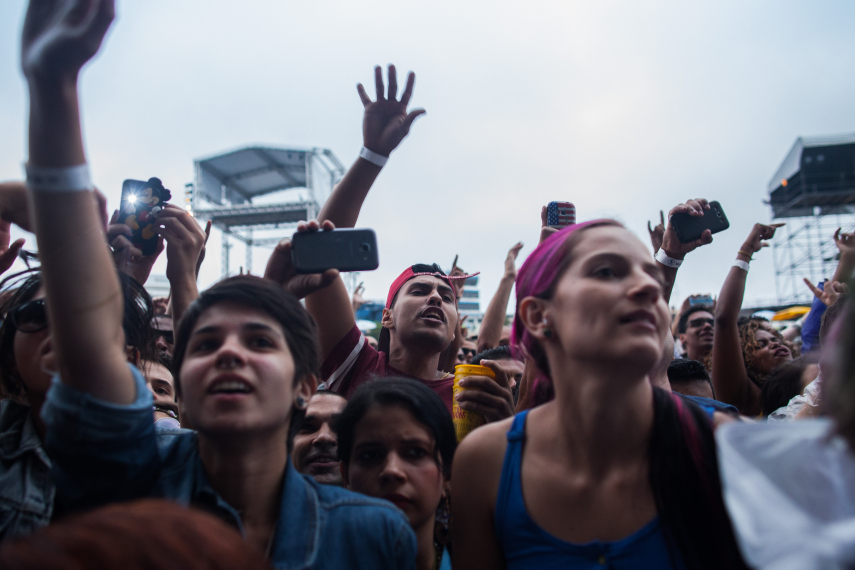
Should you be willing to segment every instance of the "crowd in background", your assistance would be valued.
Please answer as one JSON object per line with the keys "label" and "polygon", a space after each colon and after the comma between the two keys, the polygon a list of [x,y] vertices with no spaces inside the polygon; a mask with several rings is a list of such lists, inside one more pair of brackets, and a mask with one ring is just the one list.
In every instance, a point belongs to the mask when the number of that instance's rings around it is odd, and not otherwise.
{"label": "crowd in background", "polygon": [[[509,250],[501,281],[474,336],[457,311],[468,274],[457,266],[446,272],[430,260],[414,260],[389,287],[377,338],[360,332],[355,315],[363,291],[349,293],[337,269],[303,275],[294,267],[291,239],[277,244],[262,276],[234,275],[200,292],[196,283],[211,225],[204,227],[186,211],[166,202],[153,213],[157,249],[146,255],[134,238],[133,222],[108,206],[89,178],[78,101],[78,72],[97,53],[113,18],[113,0],[31,0],[23,30],[21,60],[30,100],[26,181],[0,183],[0,302],[0,568],[550,568],[847,568],[855,565],[855,310],[848,298],[855,265],[855,235],[839,230],[833,237],[839,251],[837,270],[822,284],[805,283],[816,296],[807,317],[781,331],[765,318],[741,314],[751,260],[771,241],[779,224],[730,229],[746,236],[717,296],[691,295],[672,315],[671,292],[685,257],[703,256],[712,231],[684,244],[670,221],[679,214],[701,219],[711,208],[705,197],[675,205],[649,233],[653,249],[615,220],[601,219],[553,228],[542,208],[540,243],[518,268],[519,243]],[[299,223],[298,233],[353,228],[372,185],[423,109],[409,110],[415,74],[399,89],[396,68],[375,69],[375,98],[357,86],[364,107],[362,151],[314,220]],[[155,260],[165,254],[170,296],[153,300],[144,288]],[[12,224],[36,234],[38,254],[9,238]],[[29,270],[8,274],[18,257],[27,259]],[[462,417],[484,424],[461,433]]]}

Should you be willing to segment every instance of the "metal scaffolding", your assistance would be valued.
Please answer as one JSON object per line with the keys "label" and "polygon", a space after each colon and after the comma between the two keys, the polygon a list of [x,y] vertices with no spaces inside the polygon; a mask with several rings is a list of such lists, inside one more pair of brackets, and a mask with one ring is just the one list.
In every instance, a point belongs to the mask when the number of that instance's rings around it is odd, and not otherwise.
{"label": "metal scaffolding", "polygon": [[855,135],[799,138],[769,184],[769,204],[772,210],[773,222],[784,221],[787,225],[776,232],[773,248],[778,303],[810,302],[813,296],[802,280],[806,277],[816,284],[826,278],[831,278],[837,266],[838,252],[832,236],[838,228],[851,233],[855,227]]}
{"label": "metal scaffolding", "polygon": [[330,150],[317,148],[307,149],[287,149],[263,147],[249,147],[195,161],[196,182],[185,186],[186,208],[200,220],[212,220],[212,226],[222,232],[222,277],[231,275],[230,254],[232,238],[246,245],[245,272],[252,272],[252,247],[273,245],[290,233],[281,230],[295,227],[297,222],[315,218],[334,187],[344,174],[344,167]]}

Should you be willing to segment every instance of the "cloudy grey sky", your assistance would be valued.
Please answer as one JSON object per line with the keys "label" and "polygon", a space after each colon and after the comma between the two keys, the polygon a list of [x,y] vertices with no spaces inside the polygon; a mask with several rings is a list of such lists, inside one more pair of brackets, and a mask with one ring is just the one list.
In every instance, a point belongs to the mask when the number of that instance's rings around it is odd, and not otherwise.
{"label": "cloudy grey sky", "polygon": [[[721,201],[732,226],[712,244],[689,258],[681,270],[672,303],[693,292],[717,293],[739,246],[754,222],[769,222],[765,186],[798,136],[855,132],[855,3],[842,1],[743,1],[687,2],[653,0],[616,2],[468,0],[427,2],[318,0],[298,3],[279,0],[117,0],[118,17],[97,60],[84,71],[81,84],[86,143],[94,177],[115,208],[123,178],[161,177],[169,188],[180,191],[193,177],[193,159],[251,143],[328,147],[347,165],[354,160],[361,145],[361,105],[354,85],[372,82],[372,65],[392,63],[418,74],[413,104],[428,109],[385,168],[364,207],[358,226],[376,228],[380,245],[381,269],[363,276],[369,298],[381,298],[400,269],[415,262],[438,262],[447,268],[457,252],[464,269],[482,272],[482,309],[498,283],[507,249],[522,239],[526,256],[537,242],[540,206],[551,200],[574,201],[580,219],[616,216],[647,242],[646,222],[685,198],[703,196]],[[18,65],[19,32],[25,0],[0,1],[0,179],[19,178],[25,155],[25,92]],[[775,293],[771,251],[766,251],[752,264],[746,301],[773,300]],[[220,276],[220,239],[215,233],[200,281],[206,287]],[[255,251],[255,272],[261,272],[268,250]],[[243,263],[243,251],[234,248],[232,269]]]}

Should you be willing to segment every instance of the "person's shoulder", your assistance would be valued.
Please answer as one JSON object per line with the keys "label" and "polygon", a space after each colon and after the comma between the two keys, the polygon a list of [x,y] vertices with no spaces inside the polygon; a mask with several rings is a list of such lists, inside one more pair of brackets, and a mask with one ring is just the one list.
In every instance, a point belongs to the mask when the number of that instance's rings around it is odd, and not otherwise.
{"label": "person's shoulder", "polygon": [[331,512],[338,510],[348,510],[352,508],[366,508],[370,510],[375,510],[378,515],[382,516],[387,515],[393,518],[399,518],[406,523],[406,518],[401,511],[394,506],[391,502],[354,492],[341,487],[318,483],[309,477],[304,476],[305,481],[312,486],[317,494],[321,508]]}
{"label": "person's shoulder", "polygon": [[197,432],[187,429],[163,429],[156,432],[157,445],[159,454],[166,467],[172,463],[180,463],[186,461],[187,458],[197,453]]}
{"label": "person's shoulder", "polygon": [[501,471],[507,446],[507,434],[511,429],[515,416],[504,420],[483,425],[469,433],[458,445],[454,458],[455,466],[469,473],[473,472],[477,476],[483,475],[492,478]]}

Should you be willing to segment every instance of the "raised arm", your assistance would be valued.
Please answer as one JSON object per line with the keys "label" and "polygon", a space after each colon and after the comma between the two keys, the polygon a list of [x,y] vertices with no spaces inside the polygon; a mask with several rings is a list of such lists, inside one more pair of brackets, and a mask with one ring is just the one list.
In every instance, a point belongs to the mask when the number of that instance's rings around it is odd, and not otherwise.
{"label": "raised arm", "polygon": [[748,264],[756,252],[769,245],[766,241],[774,236],[775,230],[784,224],[765,225],[756,224],[737,254],[737,261],[727,275],[716,305],[711,377],[717,399],[735,406],[744,415],[757,415],[760,411],[760,400],[761,388],[752,382],[748,375],[743,357],[738,328],[738,317],[742,304],[748,270],[738,265]]}
{"label": "raised arm", "polygon": [[[419,109],[407,112],[407,107],[413,92],[415,76],[412,72],[408,76],[406,86],[399,101],[396,68],[391,64],[388,69],[389,84],[387,93],[383,80],[381,67],[375,67],[376,101],[371,101],[361,83],[356,87],[364,107],[363,130],[363,148],[359,157],[336,187],[318,215],[318,222],[330,221],[340,228],[354,227],[365,199],[385,160],[407,135],[414,120],[426,111]],[[351,301],[341,279],[336,279],[331,285],[306,298],[306,307],[317,323],[323,359],[325,359],[353,327],[355,322]]]}
{"label": "raised arm", "polygon": [[480,352],[498,346],[505,320],[510,296],[517,273],[515,262],[523,245],[521,241],[511,248],[506,257],[504,273],[497,289],[487,308],[482,321],[478,338],[477,351]]}
{"label": "raised arm", "polygon": [[699,239],[689,243],[681,243],[671,221],[672,216],[679,213],[687,213],[694,217],[702,217],[710,208],[707,199],[699,198],[673,207],[669,212],[667,229],[664,230],[660,249],[655,254],[656,260],[662,265],[665,278],[663,292],[666,303],[670,303],[670,299],[679,266],[681,265],[686,255],[701,246],[712,242],[712,234],[710,230],[705,230]]}
{"label": "raised arm", "polygon": [[79,116],[77,82],[80,69],[98,50],[114,16],[113,0],[72,0],[45,2],[33,0],[28,8],[22,36],[22,67],[28,83],[30,97],[28,184],[52,331],[52,342],[63,382],[103,400],[125,404],[133,402],[136,396],[134,383],[125,359],[122,323],[123,303],[121,290],[105,239],[105,230],[88,177]]}
{"label": "raised arm", "polygon": [[833,236],[840,253],[840,259],[838,265],[831,282],[847,283],[851,280],[855,271],[855,233],[841,233],[841,229],[838,229]]}

